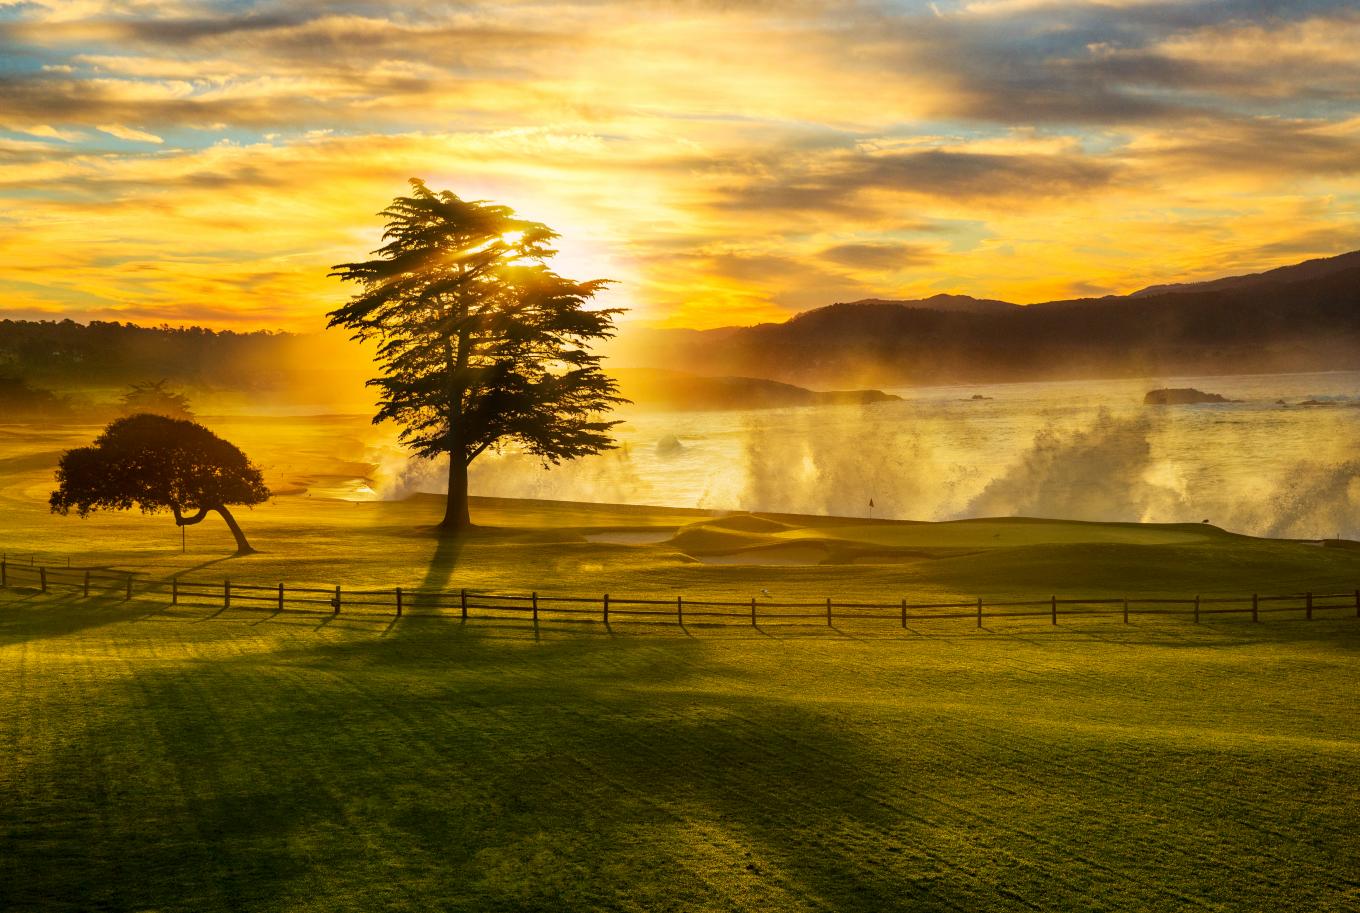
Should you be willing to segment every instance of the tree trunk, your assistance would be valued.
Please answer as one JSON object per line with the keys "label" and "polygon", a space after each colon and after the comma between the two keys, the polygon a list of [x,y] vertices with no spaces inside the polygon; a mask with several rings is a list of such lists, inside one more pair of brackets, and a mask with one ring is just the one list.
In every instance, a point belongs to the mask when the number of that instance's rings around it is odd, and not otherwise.
{"label": "tree trunk", "polygon": [[233,516],[225,506],[219,506],[212,508],[219,513],[227,524],[235,539],[237,546],[237,555],[254,554],[256,550],[251,547],[245,537],[243,532]]}
{"label": "tree trunk", "polygon": [[454,451],[450,457],[446,514],[439,526],[441,530],[454,531],[462,531],[471,527],[468,503],[468,470],[463,454]]}
{"label": "tree trunk", "polygon": [[238,555],[252,554],[256,552],[249,544],[234,517],[224,505],[200,508],[194,516],[185,518],[179,506],[171,504],[171,509],[177,525],[182,528],[202,522],[210,511],[217,511],[223,518],[235,538]]}

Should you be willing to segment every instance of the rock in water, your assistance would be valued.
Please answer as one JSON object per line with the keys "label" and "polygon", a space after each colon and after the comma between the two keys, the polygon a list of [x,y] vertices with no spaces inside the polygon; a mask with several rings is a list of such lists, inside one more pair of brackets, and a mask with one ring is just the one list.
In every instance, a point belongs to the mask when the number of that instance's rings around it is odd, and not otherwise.
{"label": "rock in water", "polygon": [[1234,402],[1218,394],[1208,393],[1192,388],[1164,388],[1150,391],[1145,395],[1144,404],[1151,405],[1172,405]]}
{"label": "rock in water", "polygon": [[656,448],[657,454],[661,456],[669,456],[677,454],[684,450],[684,446],[675,435],[667,435],[658,441]]}

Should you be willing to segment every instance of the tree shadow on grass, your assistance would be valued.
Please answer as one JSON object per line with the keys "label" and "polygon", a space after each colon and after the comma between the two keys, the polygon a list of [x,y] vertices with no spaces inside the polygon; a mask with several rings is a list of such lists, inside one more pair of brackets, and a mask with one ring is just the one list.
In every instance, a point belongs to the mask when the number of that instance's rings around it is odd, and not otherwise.
{"label": "tree shadow on grass", "polygon": [[459,565],[459,560],[464,550],[469,532],[453,534],[436,530],[435,546],[423,578],[419,586],[419,592],[413,595],[415,605],[430,608],[437,608],[439,603],[435,598],[422,595],[424,593],[434,594],[448,590]]}
{"label": "tree shadow on grass", "polygon": [[157,613],[161,608],[140,600],[125,601],[120,598],[92,597],[86,600],[79,591],[42,594],[35,589],[31,591],[8,590],[0,600],[0,646],[4,646],[72,635],[84,630],[141,618]]}
{"label": "tree shadow on grass", "polygon": [[153,667],[102,687],[99,704],[68,708],[82,723],[82,738],[43,758],[10,806],[0,836],[1,905],[11,908],[138,910],[275,909],[307,902],[329,909],[562,910],[637,909],[959,909],[979,900],[913,880],[906,856],[887,858],[888,847],[926,840],[917,811],[878,799],[877,764],[836,720],[797,703],[701,684],[712,675],[749,676],[696,641],[566,636],[537,643],[525,636],[490,637],[446,619],[423,619],[384,638],[362,637],[169,668]]}
{"label": "tree shadow on grass", "polygon": [[[1273,909],[1251,879],[1229,877],[1260,834],[1232,828],[1237,807],[1211,798],[1264,759],[1259,745],[1238,754],[1142,744],[1113,790],[1083,779],[1091,754],[1112,748],[1079,732],[1044,735],[1018,727],[1019,749],[928,706],[916,714],[783,691],[799,678],[765,681],[747,652],[702,639],[556,633],[535,644],[526,627],[484,628],[426,616],[402,620],[386,638],[367,633],[198,626],[182,662],[137,641],[138,665],[115,661],[125,650],[73,652],[74,661],[29,679],[16,702],[22,775],[0,780],[0,909],[109,910],[405,909],[410,910],[880,910],[1157,909],[1175,906],[1140,859],[1144,851],[1181,859],[1214,833],[1214,859],[1198,856],[1190,900],[1218,896],[1226,909]],[[1333,764],[1344,783],[1345,752],[1319,757],[1312,747],[1281,769],[1289,781],[1308,781]],[[1300,854],[1334,875],[1356,843],[1333,826],[1331,850],[1300,842]],[[1299,909],[1337,906],[1310,871],[1296,870]],[[1187,803],[1201,805],[1182,838],[1165,833]],[[1132,875],[1086,864],[1086,836],[1107,840],[1098,863]],[[787,646],[746,632],[757,650],[781,651]],[[1173,773],[1182,787],[1157,796],[1152,788]],[[1348,823],[1343,801],[1323,824]],[[951,670],[947,694],[969,687]],[[895,741],[881,734],[892,727],[915,727]],[[1311,833],[1309,817],[1288,833]]]}
{"label": "tree shadow on grass", "polygon": [[210,567],[237,559],[242,555],[232,554],[206,560],[192,566],[180,569],[169,575],[167,579],[174,578],[181,578],[203,570]]}

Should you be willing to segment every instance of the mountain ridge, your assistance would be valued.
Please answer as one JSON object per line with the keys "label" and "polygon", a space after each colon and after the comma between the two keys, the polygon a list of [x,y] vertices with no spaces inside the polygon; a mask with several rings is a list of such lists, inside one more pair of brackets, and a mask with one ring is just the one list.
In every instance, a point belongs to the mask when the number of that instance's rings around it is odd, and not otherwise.
{"label": "mountain ridge", "polygon": [[1348,269],[1360,267],[1360,249],[1329,257],[1313,258],[1302,262],[1253,273],[1235,275],[1189,283],[1171,283],[1148,286],[1131,293],[1124,297],[1145,297],[1163,294],[1218,290],[1242,286],[1259,282],[1288,282],[1328,275]]}
{"label": "mountain ridge", "polygon": [[1360,369],[1360,255],[1358,251],[1255,274],[1145,289],[1131,295],[1051,301],[1023,306],[955,295],[936,297],[946,307],[930,307],[931,298],[901,301],[873,298],[837,303],[801,312],[784,322],[701,331],[651,331],[634,352],[650,367],[675,368],[695,373],[764,377],[788,383],[864,387],[922,384],[989,382],[1092,377],[1285,372],[1303,370]]}

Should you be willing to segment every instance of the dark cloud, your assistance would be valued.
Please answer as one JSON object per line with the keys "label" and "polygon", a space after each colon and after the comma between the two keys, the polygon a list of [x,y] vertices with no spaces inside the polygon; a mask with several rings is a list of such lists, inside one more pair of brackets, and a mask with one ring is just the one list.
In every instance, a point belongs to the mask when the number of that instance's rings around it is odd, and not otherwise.
{"label": "dark cloud", "polygon": [[[1048,6],[997,7],[996,13],[901,17],[883,14],[854,30],[865,51],[847,58],[905,74],[927,72],[952,91],[940,114],[1002,124],[1134,124],[1202,116],[1218,111],[1241,110],[1246,89],[1300,80],[1297,63],[1248,74],[1213,60],[1174,59],[1156,50],[1163,42],[1199,30],[1258,24],[1273,31],[1312,17],[1354,17],[1354,0],[1276,4],[1231,0],[1206,0],[1198,3],[1168,2],[1111,7],[1101,4],[1056,3]],[[1330,98],[1355,97],[1360,85],[1346,73],[1322,66],[1303,79],[1298,91]],[[1263,91],[1256,102],[1265,109],[1291,102]]]}
{"label": "dark cloud", "polygon": [[1161,167],[1192,171],[1231,172],[1261,175],[1360,175],[1360,135],[1324,132],[1318,122],[1263,118],[1205,122],[1178,134],[1164,146],[1148,152],[1136,153],[1144,161]]}
{"label": "dark cloud", "polygon": [[930,262],[935,258],[933,252],[925,246],[898,242],[874,242],[837,245],[824,250],[818,255],[823,259],[843,266],[873,270],[894,270]]}
{"label": "dark cloud", "polygon": [[[138,94],[101,81],[46,76],[0,76],[0,122],[78,124],[88,126],[111,122],[134,124],[158,129],[219,123],[234,127],[300,129],[323,126],[344,127],[358,122],[367,127],[409,123],[415,115],[428,112],[425,105],[432,92],[457,90],[458,80],[452,77],[440,82],[403,76],[369,77],[335,85],[326,95],[249,93],[243,92],[226,95],[176,94]],[[477,112],[485,124],[514,123],[513,113]],[[452,118],[464,112],[447,105],[441,113]]]}
{"label": "dark cloud", "polygon": [[1112,290],[1107,286],[1083,280],[1070,281],[1067,285],[1068,293],[1076,297],[1091,298],[1113,294]]}
{"label": "dark cloud", "polygon": [[26,139],[18,141],[10,141],[0,138],[0,165],[26,165],[70,159],[80,154],[75,148],[55,143],[45,143],[40,141]]}
{"label": "dark cloud", "polygon": [[158,16],[141,19],[124,18],[75,20],[57,23],[44,23],[41,34],[48,40],[60,40],[67,36],[78,40],[99,37],[118,43],[153,44],[179,47],[206,39],[233,36],[252,36],[256,33],[298,25],[309,20],[305,14],[298,12],[291,15],[224,15],[219,17],[163,18]]}
{"label": "dark cloud", "polygon": [[820,306],[832,301],[862,298],[882,290],[878,287],[865,284],[840,272],[824,269],[814,259],[761,253],[727,252],[683,258],[666,258],[670,267],[678,261],[686,268],[711,280],[727,280],[745,287],[755,296],[767,299],[779,308],[797,310]]}
{"label": "dark cloud", "polygon": [[805,279],[811,276],[822,277],[821,272],[794,258],[772,255],[728,253],[710,256],[701,260],[705,273],[741,281],[764,284],[776,279],[798,278]]}
{"label": "dark cloud", "polygon": [[[1249,103],[1266,113],[1288,108],[1303,96],[1335,104],[1360,97],[1358,68],[1320,65],[1304,74],[1236,67],[1212,59],[1175,59],[1159,50],[1160,43],[1193,31],[1255,23],[1278,29],[1310,17],[1355,15],[1354,2],[1311,0],[1285,4],[1224,0],[1107,5],[1069,3],[936,14],[885,2],[729,2],[693,0],[647,3],[662,30],[669,14],[711,15],[715,31],[724,27],[724,14],[752,17],[743,27],[756,39],[787,48],[811,69],[863,80],[867,92],[897,86],[902,92],[925,83],[940,90],[928,100],[934,116],[1007,125],[1059,124],[1108,126],[1172,122],[1240,112]],[[0,24],[0,48],[8,56],[45,47],[53,63],[72,55],[113,56],[140,53],[178,58],[192,52],[257,65],[261,74],[323,77],[337,86],[326,100],[309,97],[307,89],[257,105],[242,101],[220,105],[203,115],[253,127],[291,122],[310,127],[344,115],[338,106],[361,101],[368,119],[413,117],[402,101],[450,90],[461,79],[523,81],[550,95],[563,77],[607,63],[611,48],[596,46],[590,22],[609,23],[613,6],[636,16],[640,4],[613,2],[565,4],[555,16],[529,17],[527,4],[429,10],[417,4],[299,1],[255,5],[249,13],[230,3],[192,17],[132,16],[51,23],[17,21]],[[35,118],[46,103],[75,122],[99,99],[87,73],[12,87],[28,98],[6,99],[6,108]],[[119,116],[146,124],[172,124],[194,106],[145,100]],[[393,77],[389,64],[407,65],[420,76]],[[1279,98],[1281,84],[1292,88],[1292,100]],[[608,104],[601,99],[582,98],[580,105]]]}
{"label": "dark cloud", "polygon": [[[277,100],[260,98],[206,99],[187,97],[134,97],[118,93],[106,85],[89,80],[20,75],[0,77],[0,119],[26,122],[92,125],[107,122],[123,122],[157,126],[218,121],[239,125],[282,125],[296,122],[300,107],[307,106],[307,102],[280,104]],[[319,102],[313,102],[319,115],[325,109]]]}
{"label": "dark cloud", "polygon": [[873,207],[861,195],[872,190],[976,201],[980,198],[1035,201],[1087,192],[1112,183],[1118,172],[1117,165],[1074,155],[1019,154],[1007,155],[930,150],[898,154],[843,154],[826,161],[802,159],[800,171],[787,167],[772,175],[729,186],[717,203],[718,208],[750,208],[842,212],[863,211]]}
{"label": "dark cloud", "polygon": [[1248,265],[1269,262],[1279,258],[1292,258],[1328,255],[1345,251],[1360,250],[1360,228],[1349,226],[1345,227],[1331,227],[1308,230],[1284,239],[1259,246],[1239,254],[1240,259]]}
{"label": "dark cloud", "polygon": [[52,23],[0,22],[0,42],[46,46],[57,52],[87,53],[96,48],[111,52],[182,53],[189,47],[200,53],[234,52],[245,58],[271,62],[270,72],[289,72],[304,69],[366,68],[374,62],[389,60],[427,63],[453,69],[513,69],[514,55],[581,45],[581,36],[547,19],[541,28],[520,28],[495,24],[452,24],[427,15],[395,16],[391,7],[341,17],[299,4],[285,13],[258,15],[225,14],[220,17],[170,18],[165,17],[84,19]]}

